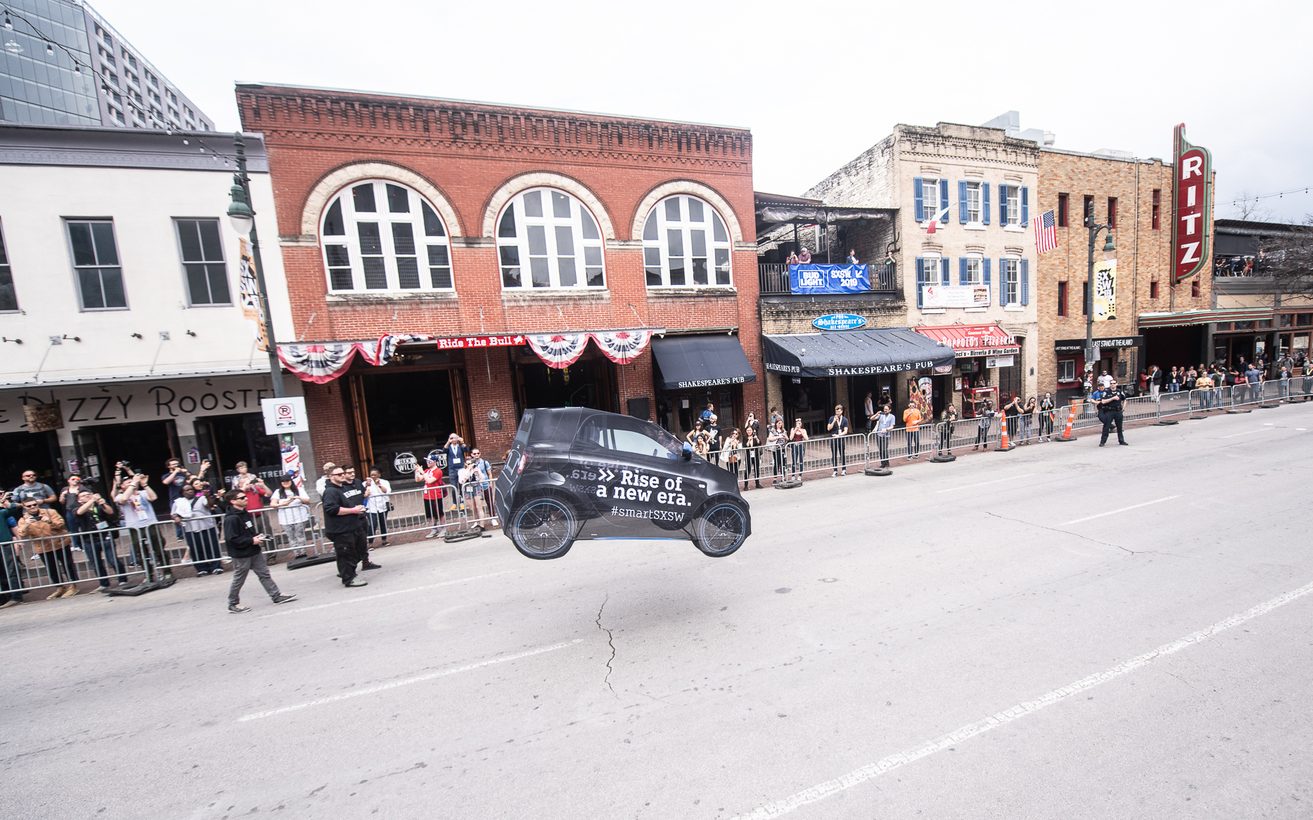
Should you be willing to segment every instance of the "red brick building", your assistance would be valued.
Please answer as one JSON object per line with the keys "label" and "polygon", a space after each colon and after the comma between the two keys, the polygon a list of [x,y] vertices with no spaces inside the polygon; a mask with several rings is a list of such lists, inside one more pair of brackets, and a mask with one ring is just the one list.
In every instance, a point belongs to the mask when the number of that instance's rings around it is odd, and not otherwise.
{"label": "red brick building", "polygon": [[316,453],[326,458],[376,464],[396,478],[405,470],[392,468],[398,452],[422,455],[456,430],[495,460],[507,450],[521,413],[527,407],[583,405],[650,418],[680,434],[709,399],[728,421],[762,408],[761,363],[750,132],[741,129],[387,95],[268,85],[239,85],[237,96],[243,128],[265,134],[294,327],[277,329],[285,364],[304,381]]}

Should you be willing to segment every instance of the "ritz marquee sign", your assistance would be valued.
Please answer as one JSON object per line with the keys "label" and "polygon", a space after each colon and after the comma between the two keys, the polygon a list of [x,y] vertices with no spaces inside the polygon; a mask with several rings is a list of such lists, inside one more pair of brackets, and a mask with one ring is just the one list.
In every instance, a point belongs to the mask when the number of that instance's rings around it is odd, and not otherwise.
{"label": "ritz marquee sign", "polygon": [[1208,222],[1211,215],[1211,157],[1207,149],[1192,145],[1185,139],[1185,124],[1176,125],[1174,140],[1174,156],[1172,244],[1174,251],[1173,285],[1199,273],[1210,263],[1211,253],[1209,245]]}

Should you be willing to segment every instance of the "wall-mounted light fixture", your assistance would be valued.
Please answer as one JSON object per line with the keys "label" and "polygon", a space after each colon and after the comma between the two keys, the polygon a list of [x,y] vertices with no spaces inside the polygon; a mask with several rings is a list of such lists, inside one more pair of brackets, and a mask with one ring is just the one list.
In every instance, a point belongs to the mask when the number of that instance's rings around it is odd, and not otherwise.
{"label": "wall-mounted light fixture", "polygon": [[134,332],[129,335],[133,338],[139,340],[143,339],[143,335],[139,333],[135,332]]}
{"label": "wall-mounted light fixture", "polygon": [[19,345],[23,344],[23,340],[19,338],[0,337],[0,342],[9,343],[14,343]]}
{"label": "wall-mounted light fixture", "polygon": [[194,331],[189,329],[184,332],[190,337],[194,337],[193,338],[197,336],[197,333]]}

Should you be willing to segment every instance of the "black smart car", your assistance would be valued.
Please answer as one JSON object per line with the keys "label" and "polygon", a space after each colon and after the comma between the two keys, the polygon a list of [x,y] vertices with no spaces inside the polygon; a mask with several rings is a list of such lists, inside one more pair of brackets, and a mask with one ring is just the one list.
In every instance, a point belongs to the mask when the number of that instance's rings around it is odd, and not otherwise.
{"label": "black smart car", "polygon": [[696,456],[672,434],[645,420],[586,408],[531,409],[524,413],[505,466],[496,482],[495,502],[505,531],[522,555],[539,560],[562,557],[577,539],[689,538],[706,556],[725,557],[738,549],[751,532],[749,507],[739,494],[735,475]]}

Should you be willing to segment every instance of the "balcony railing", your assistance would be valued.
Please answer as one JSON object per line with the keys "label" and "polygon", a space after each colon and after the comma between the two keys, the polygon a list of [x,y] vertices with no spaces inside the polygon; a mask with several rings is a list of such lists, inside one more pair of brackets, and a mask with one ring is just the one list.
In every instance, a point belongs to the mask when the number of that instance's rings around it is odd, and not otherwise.
{"label": "balcony railing", "polygon": [[[781,263],[758,263],[760,295],[791,295],[788,265]],[[895,265],[870,265],[871,287],[867,293],[883,295],[896,295],[902,293]]]}

